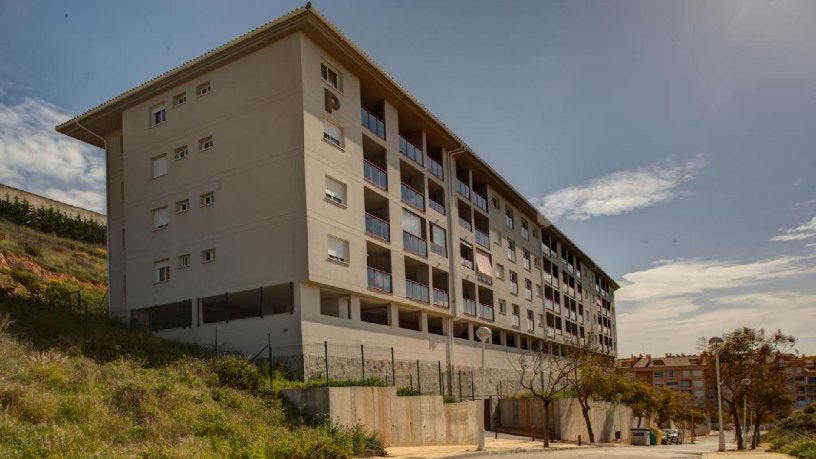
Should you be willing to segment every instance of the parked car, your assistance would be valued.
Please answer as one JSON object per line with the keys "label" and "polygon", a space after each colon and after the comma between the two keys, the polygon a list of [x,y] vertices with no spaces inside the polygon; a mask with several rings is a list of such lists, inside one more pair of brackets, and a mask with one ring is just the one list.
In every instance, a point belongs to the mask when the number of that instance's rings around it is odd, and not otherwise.
{"label": "parked car", "polygon": [[663,429],[662,443],[666,445],[677,444],[682,444],[683,440],[682,432],[677,429]]}

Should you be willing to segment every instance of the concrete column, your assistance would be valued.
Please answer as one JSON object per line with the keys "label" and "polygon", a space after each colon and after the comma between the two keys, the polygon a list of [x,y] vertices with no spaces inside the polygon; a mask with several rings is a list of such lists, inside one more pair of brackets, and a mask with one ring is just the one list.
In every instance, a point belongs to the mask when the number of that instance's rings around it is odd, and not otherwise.
{"label": "concrete column", "polygon": [[419,316],[419,322],[420,332],[424,333],[428,333],[428,320],[427,313],[424,311],[420,311]]}
{"label": "concrete column", "polygon": [[347,318],[354,322],[360,322],[360,298],[356,296],[350,296],[345,298],[348,304],[347,310],[349,315]]}
{"label": "concrete column", "polygon": [[390,325],[394,328],[399,328],[399,316],[398,309],[397,305],[393,304],[389,304],[389,315]]}
{"label": "concrete column", "polygon": [[473,323],[468,322],[468,339],[472,341],[475,339],[475,333],[473,325]]}

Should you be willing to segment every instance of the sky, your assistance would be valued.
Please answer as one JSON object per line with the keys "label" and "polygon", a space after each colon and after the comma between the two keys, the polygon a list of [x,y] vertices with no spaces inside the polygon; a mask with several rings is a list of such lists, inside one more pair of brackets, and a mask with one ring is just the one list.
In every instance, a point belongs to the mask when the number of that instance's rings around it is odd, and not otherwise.
{"label": "sky", "polygon": [[[355,1],[313,1],[313,5],[521,191],[623,287],[617,293],[619,355],[695,352],[698,337],[717,336],[744,325],[795,334],[800,353],[816,354],[816,1],[464,1]],[[303,4],[291,1],[97,1],[69,2],[0,0],[0,182],[100,211],[104,204],[104,163],[100,151],[54,133],[53,126]]]}

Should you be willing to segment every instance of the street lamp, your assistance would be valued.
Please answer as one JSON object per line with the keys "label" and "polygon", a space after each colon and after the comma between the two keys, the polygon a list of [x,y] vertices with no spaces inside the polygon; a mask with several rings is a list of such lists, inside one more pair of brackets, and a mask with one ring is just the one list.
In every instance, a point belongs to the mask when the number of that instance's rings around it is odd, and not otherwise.
{"label": "street lamp", "polygon": [[715,354],[716,378],[718,406],[719,432],[718,438],[719,442],[718,451],[723,452],[725,451],[725,439],[723,427],[722,405],[720,373],[719,358],[719,346],[725,341],[719,337],[713,337],[708,340],[713,349]]}
{"label": "street lamp", "polygon": [[[489,328],[483,326],[476,329],[476,336],[482,343],[481,369],[480,393],[482,398],[484,398],[485,365],[485,342],[491,337],[492,333]],[[478,451],[485,451],[485,431],[484,420],[485,416],[483,414],[482,419],[482,426],[480,431]],[[483,411],[484,413],[484,402],[482,402]]]}
{"label": "street lamp", "polygon": [[744,412],[742,438],[742,449],[745,450],[746,448],[746,435],[748,426],[747,397],[747,389],[751,382],[750,378],[746,378],[741,381],[741,385],[745,388],[745,392],[743,396],[744,408]]}

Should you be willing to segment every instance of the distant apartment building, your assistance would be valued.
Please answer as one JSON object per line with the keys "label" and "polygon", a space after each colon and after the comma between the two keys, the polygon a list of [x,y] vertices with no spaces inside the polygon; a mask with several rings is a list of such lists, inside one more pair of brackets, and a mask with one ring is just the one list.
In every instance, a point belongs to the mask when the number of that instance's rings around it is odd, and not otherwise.
{"label": "distant apartment building", "polygon": [[802,409],[816,402],[816,356],[807,356],[803,355],[791,359],[787,361],[786,370],[788,377],[786,382],[791,391],[793,399],[793,407],[797,409]]}
{"label": "distant apartment building", "polygon": [[687,393],[693,397],[696,405],[701,408],[705,407],[708,399],[707,386],[705,377],[707,368],[705,360],[699,356],[673,356],[653,357],[649,355],[642,355],[616,360],[616,366],[618,371],[630,373],[638,380],[655,387],[666,387],[673,390]]}
{"label": "distant apartment building", "polygon": [[[492,329],[487,355],[488,377],[513,368],[514,355],[543,344],[553,352],[563,352],[563,346],[592,345],[597,351],[614,357],[617,347],[614,292],[619,285],[489,165],[326,20],[307,5],[102,104],[57,127],[60,132],[106,150],[111,314],[121,320],[149,326],[162,336],[204,345],[217,339],[228,348],[248,353],[257,351],[271,334],[274,347],[304,348],[313,343],[393,347],[400,357],[440,362],[449,369],[479,366],[480,357],[475,330],[482,325]],[[323,371],[303,362],[304,378]]]}

